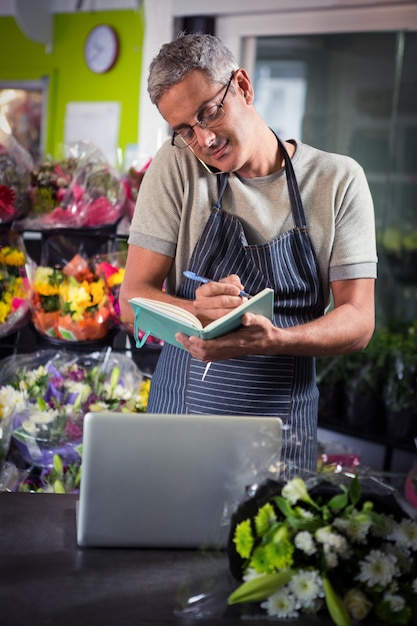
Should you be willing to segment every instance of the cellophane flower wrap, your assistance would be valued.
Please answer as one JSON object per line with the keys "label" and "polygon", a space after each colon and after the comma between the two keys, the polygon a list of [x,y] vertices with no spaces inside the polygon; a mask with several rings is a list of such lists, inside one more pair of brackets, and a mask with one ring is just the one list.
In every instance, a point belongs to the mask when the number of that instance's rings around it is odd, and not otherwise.
{"label": "cellophane flower wrap", "polygon": [[129,411],[140,412],[146,410],[146,399],[143,386],[144,380],[142,373],[128,356],[115,352],[109,348],[86,355],[65,351],[43,350],[33,354],[14,355],[3,360],[0,367],[0,401],[4,410],[13,415],[12,447],[26,464],[50,470],[54,465],[54,456],[58,456],[66,466],[81,465],[84,416],[87,412],[109,410],[117,412]]}
{"label": "cellophane flower wrap", "polygon": [[56,160],[51,158],[44,161],[33,169],[31,173],[30,200],[30,209],[26,226],[35,226],[40,223],[39,217],[49,214],[63,202],[66,193],[72,181],[77,165],[77,160],[73,157],[69,157],[61,160]]}
{"label": "cellophane flower wrap", "polygon": [[29,208],[29,198],[30,176],[33,166],[33,161],[30,155],[17,141],[12,135],[8,134],[0,127],[0,224],[9,224],[14,220],[19,218],[26,214]]}
{"label": "cellophane flower wrap", "polygon": [[77,342],[103,340],[114,327],[118,318],[115,308],[115,293],[117,281],[122,278],[121,268],[108,265],[105,272],[101,263],[96,264],[93,260],[85,259],[81,254],[77,254],[62,267],[37,266],[33,274],[32,295],[31,307],[33,324],[38,331],[47,337],[62,341]]}
{"label": "cellophane flower wrap", "polygon": [[302,614],[313,614],[326,611],[335,625],[344,626],[370,619],[372,624],[415,624],[417,619],[417,534],[416,513],[393,488],[373,477],[341,473],[304,479],[296,477],[286,483],[271,481],[260,488],[254,498],[242,504],[233,518],[228,548],[230,566],[233,576],[243,582],[228,598],[229,605],[242,604],[243,613],[255,611],[277,621],[295,619]]}
{"label": "cellophane flower wrap", "polygon": [[0,231],[0,338],[8,336],[26,324],[30,315],[30,305],[31,293],[30,280],[34,267],[26,252],[22,237],[10,230]]}
{"label": "cellophane flower wrap", "polygon": [[103,279],[107,287],[110,304],[112,308],[112,312],[114,321],[117,326],[123,326],[121,318],[121,313],[119,301],[121,285],[124,277],[127,254],[127,249],[117,251],[104,255],[98,255],[94,257],[94,264],[97,275]]}
{"label": "cellophane flower wrap", "polygon": [[82,228],[95,229],[116,224],[123,214],[125,202],[125,188],[120,176],[108,162],[98,147],[89,143],[79,142],[71,144],[68,148],[68,155],[66,161],[66,174],[71,177],[68,187],[62,195],[58,206],[50,210],[48,204],[46,212],[42,212],[38,215],[33,215],[33,211],[40,208],[38,198],[38,207],[34,206],[31,217],[24,220],[24,227],[43,230],[65,228]]}
{"label": "cellophane flower wrap", "polygon": [[152,160],[150,157],[143,166],[138,169],[133,165],[129,167],[123,178],[126,195],[125,207],[126,211],[126,215],[130,223],[131,219],[132,220],[138,194],[143,178]]}

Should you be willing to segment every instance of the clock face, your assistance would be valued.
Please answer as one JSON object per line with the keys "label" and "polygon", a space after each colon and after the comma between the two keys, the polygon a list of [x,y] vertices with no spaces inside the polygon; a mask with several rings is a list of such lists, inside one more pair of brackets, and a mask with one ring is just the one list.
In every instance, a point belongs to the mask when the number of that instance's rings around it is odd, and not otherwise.
{"label": "clock face", "polygon": [[109,71],[113,66],[117,59],[119,48],[119,44],[117,34],[111,26],[103,24],[92,29],[87,38],[84,49],[84,55],[86,63],[90,70],[99,74]]}

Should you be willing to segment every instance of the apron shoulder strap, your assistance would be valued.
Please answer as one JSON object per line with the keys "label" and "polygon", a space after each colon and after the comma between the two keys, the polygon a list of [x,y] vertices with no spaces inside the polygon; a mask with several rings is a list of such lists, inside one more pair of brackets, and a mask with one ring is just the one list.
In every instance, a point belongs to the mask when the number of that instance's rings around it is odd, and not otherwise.
{"label": "apron shoulder strap", "polygon": [[280,146],[284,154],[285,169],[290,199],[295,225],[299,228],[306,227],[306,220],[302,201],[297,181],[291,159],[282,141],[275,135]]}
{"label": "apron shoulder strap", "polygon": [[218,196],[215,208],[222,210],[222,198],[226,188],[228,180],[228,173],[222,173],[217,177],[218,189]]}

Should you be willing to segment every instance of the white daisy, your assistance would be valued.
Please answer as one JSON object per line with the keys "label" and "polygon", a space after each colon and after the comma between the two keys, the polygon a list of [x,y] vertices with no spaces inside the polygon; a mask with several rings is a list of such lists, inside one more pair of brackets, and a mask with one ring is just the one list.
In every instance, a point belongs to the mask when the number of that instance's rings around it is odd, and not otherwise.
{"label": "white daisy", "polygon": [[395,556],[386,554],[379,550],[373,550],[359,563],[360,569],[360,573],[355,578],[371,587],[378,585],[387,586],[393,579],[397,573],[396,560]]}
{"label": "white daisy", "polygon": [[297,533],[294,539],[294,543],[297,549],[301,550],[303,552],[308,555],[316,554],[317,550],[313,537],[311,533],[307,531],[302,531]]}
{"label": "white daisy", "polygon": [[335,528],[344,532],[354,543],[365,543],[369,530],[372,526],[372,522],[367,516],[359,514],[354,514],[348,519],[337,518],[334,522]]}
{"label": "white daisy", "polygon": [[280,618],[298,618],[299,614],[296,608],[296,601],[294,596],[289,592],[288,587],[284,587],[279,590],[267,598],[267,600],[261,603],[261,607],[267,611],[268,615]]}
{"label": "white daisy", "polygon": [[405,605],[405,601],[403,597],[398,595],[394,595],[390,593],[386,593],[383,597],[384,601],[388,602],[389,605],[392,612],[400,612],[404,609]]}
{"label": "white daisy", "polygon": [[387,539],[394,541],[398,546],[409,548],[415,552],[417,549],[417,523],[410,519],[403,518],[401,522],[394,525],[392,532],[388,535]]}
{"label": "white daisy", "polygon": [[302,570],[293,576],[288,584],[288,588],[294,595],[297,601],[297,608],[310,608],[316,599],[324,596],[322,580],[318,572],[313,570]]}

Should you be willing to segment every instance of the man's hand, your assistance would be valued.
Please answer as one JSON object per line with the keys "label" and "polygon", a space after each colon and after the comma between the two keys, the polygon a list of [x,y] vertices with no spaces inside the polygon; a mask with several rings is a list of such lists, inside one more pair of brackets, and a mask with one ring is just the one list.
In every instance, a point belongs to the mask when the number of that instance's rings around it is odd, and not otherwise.
{"label": "man's hand", "polygon": [[239,294],[244,287],[241,283],[240,278],[236,275],[231,275],[221,279],[219,282],[211,281],[204,284],[197,288],[193,305],[194,313],[200,320],[205,325],[223,316],[240,305],[245,300]]}

